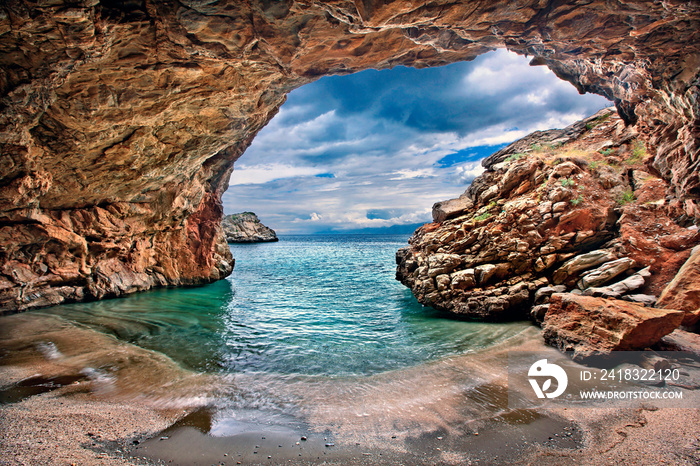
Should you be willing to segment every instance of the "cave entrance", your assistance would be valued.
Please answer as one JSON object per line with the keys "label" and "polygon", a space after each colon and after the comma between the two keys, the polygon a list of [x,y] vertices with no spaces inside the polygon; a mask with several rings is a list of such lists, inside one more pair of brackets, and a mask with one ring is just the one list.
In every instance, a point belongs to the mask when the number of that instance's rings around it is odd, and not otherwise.
{"label": "cave entrance", "polygon": [[248,211],[256,212],[263,222],[281,234],[353,233],[407,233],[431,219],[430,208],[434,202],[459,196],[481,171],[480,160],[513,141],[533,131],[564,127],[611,104],[606,98],[592,94],[580,95],[571,84],[558,78],[547,68],[529,66],[527,58],[504,49],[478,56],[473,62],[462,62],[436,68],[417,69],[402,67],[379,71],[368,70],[345,76],[325,77],[291,92],[279,113],[257,136],[242,158],[237,162],[223,201],[226,214]]}

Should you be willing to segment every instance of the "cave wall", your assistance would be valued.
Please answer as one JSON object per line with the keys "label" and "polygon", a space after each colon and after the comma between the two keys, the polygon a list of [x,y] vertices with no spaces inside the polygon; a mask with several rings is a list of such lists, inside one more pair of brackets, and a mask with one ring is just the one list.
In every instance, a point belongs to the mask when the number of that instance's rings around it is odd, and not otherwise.
{"label": "cave wall", "polygon": [[532,57],[533,65],[545,65],[583,92],[595,92],[614,100],[623,119],[636,126],[656,151],[649,164],[673,186],[668,195],[681,205],[689,219],[700,220],[699,142],[700,4],[692,1],[461,1],[286,0],[221,1],[11,0],[0,5],[0,308],[6,312],[65,302],[116,296],[157,286],[198,284],[226,277],[234,266],[220,227],[221,199],[234,164],[260,129],[275,115],[289,91],[324,75],[403,65],[427,68],[470,59],[496,48],[506,48]]}

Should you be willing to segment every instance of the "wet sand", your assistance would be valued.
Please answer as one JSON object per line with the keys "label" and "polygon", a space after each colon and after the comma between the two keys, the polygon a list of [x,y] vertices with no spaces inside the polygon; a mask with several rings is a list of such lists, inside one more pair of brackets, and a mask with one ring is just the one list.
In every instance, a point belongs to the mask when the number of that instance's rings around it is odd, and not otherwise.
{"label": "wet sand", "polygon": [[[41,324],[26,315],[3,317],[0,339],[0,465],[41,464],[62,465],[183,464],[367,464],[445,465],[468,464],[700,464],[700,409],[655,409],[650,406],[625,409],[566,409],[508,410],[504,359],[509,349],[553,351],[543,346],[537,329],[533,328],[516,339],[480,353],[451,358],[361,379],[300,379],[270,380],[240,377],[222,381],[214,377],[185,371],[165,356],[123,343],[112,337],[54,319],[44,319]],[[216,404],[217,396],[244,391],[276,394],[283,404],[291,404],[297,417],[241,417],[239,413]]]}

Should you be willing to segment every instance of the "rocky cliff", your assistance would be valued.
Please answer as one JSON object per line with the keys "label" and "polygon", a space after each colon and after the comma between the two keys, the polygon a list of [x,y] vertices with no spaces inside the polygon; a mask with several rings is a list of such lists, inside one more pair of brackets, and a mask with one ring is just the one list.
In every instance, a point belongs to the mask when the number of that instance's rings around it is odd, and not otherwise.
{"label": "rocky cliff", "polygon": [[256,214],[251,212],[245,212],[241,213],[224,216],[222,223],[222,227],[228,243],[246,243],[269,242],[274,242],[278,241],[275,231],[261,223]]}
{"label": "rocky cliff", "polygon": [[[397,278],[411,289],[421,303],[463,316],[485,320],[528,319],[543,324],[545,340],[561,348],[588,355],[593,328],[602,341],[613,341],[608,350],[642,348],[654,343],[680,325],[694,325],[700,317],[694,286],[700,249],[691,257],[691,249],[700,242],[700,232],[687,216],[680,201],[668,195],[669,183],[653,168],[654,148],[644,145],[637,128],[628,125],[611,109],[606,109],[567,128],[533,133],[483,160],[486,170],[459,198],[435,204],[433,211],[434,223],[423,225],[409,240],[410,246],[397,252]],[[672,311],[652,307],[658,302]]]}
{"label": "rocky cliff", "polygon": [[[276,114],[287,92],[324,75],[400,65],[428,67],[469,59],[500,47],[533,57],[532,65],[545,65],[583,92],[595,92],[613,99],[625,123],[637,123],[639,143],[648,147],[651,168],[686,217],[700,219],[698,92],[700,53],[700,4],[687,1],[591,1],[577,4],[544,0],[465,2],[451,0],[386,2],[378,0],[185,1],[7,0],[0,7],[0,306],[5,310],[17,310],[69,301],[109,297],[157,286],[204,283],[230,274],[232,262],[221,226],[221,201],[233,164],[261,128]],[[607,233],[613,223],[596,211],[595,226]]]}

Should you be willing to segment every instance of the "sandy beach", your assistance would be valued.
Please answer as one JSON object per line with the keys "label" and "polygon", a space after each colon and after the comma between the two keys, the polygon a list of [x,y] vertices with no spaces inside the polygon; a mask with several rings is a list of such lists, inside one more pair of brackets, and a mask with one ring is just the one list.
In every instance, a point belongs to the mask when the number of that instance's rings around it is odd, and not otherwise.
{"label": "sandy beach", "polygon": [[[0,374],[0,465],[250,464],[403,464],[407,465],[506,464],[657,464],[696,465],[700,460],[700,409],[655,408],[651,405],[622,409],[571,409],[503,410],[507,397],[505,374],[493,372],[509,349],[556,351],[542,345],[537,328],[528,329],[517,341],[510,341],[477,355],[465,355],[371,377],[361,386],[351,380],[316,383],[292,381],[272,388],[295,394],[301,423],[234,423],[212,402],[217,392],[213,378],[184,371],[168,358],[125,343],[104,334],[66,324],[59,319],[43,319],[41,326],[26,313],[4,318],[0,339],[2,363]],[[47,348],[46,340],[58,345]]]}
{"label": "sandy beach", "polygon": [[[169,429],[176,419],[186,417],[184,412],[167,412],[127,403],[101,401],[74,386],[62,390],[32,397],[18,403],[0,406],[0,465],[74,465],[211,464],[416,464],[591,464],[655,464],[696,465],[700,459],[700,412],[696,409],[571,410],[558,413],[545,413],[528,423],[490,422],[473,426],[473,431],[460,436],[432,432],[418,438],[382,439],[386,447],[355,445],[331,445],[321,433],[304,433],[304,442],[298,432],[272,429],[247,432],[228,437],[212,437],[202,432],[196,424],[179,423]],[[1,374],[4,382],[21,374],[4,369]]]}

